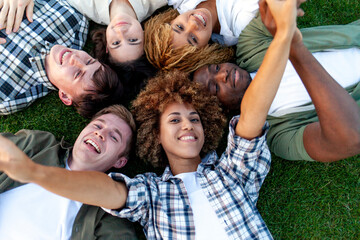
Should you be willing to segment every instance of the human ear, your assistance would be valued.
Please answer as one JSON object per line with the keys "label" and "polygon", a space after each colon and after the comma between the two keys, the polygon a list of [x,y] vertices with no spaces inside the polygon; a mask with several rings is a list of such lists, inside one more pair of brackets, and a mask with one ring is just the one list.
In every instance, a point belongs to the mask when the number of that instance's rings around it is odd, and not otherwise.
{"label": "human ear", "polygon": [[58,91],[60,92],[58,92],[60,100],[66,105],[68,106],[72,105],[72,98],[67,94],[61,90]]}
{"label": "human ear", "polygon": [[121,168],[125,166],[128,160],[126,157],[121,157],[121,158],[117,160],[113,166],[115,168]]}

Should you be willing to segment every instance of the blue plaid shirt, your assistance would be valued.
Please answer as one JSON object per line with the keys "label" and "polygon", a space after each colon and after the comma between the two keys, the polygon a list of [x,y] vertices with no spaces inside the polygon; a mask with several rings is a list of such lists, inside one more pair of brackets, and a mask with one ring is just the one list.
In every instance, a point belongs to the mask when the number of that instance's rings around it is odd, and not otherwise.
{"label": "blue plaid shirt", "polygon": [[4,44],[0,45],[0,115],[10,114],[23,109],[37,99],[48,94],[50,90],[56,90],[47,77],[45,70],[45,55],[49,53],[51,47],[56,44],[63,45],[75,49],[81,49],[85,43],[88,30],[88,22],[84,16],[75,10],[64,0],[35,0],[33,20],[32,24],[25,17],[23,20],[17,33],[5,34],[5,29],[0,31],[0,36],[8,41]]}
{"label": "blue plaid shirt", "polygon": [[[268,127],[267,122],[264,128],[264,135],[249,141],[235,135],[235,127],[238,121],[238,116],[232,119],[230,123],[227,149],[219,159],[215,152],[211,152],[199,165],[196,174],[205,195],[209,201],[230,239],[273,239],[265,223],[257,210],[256,205],[260,188],[270,168],[271,156],[267,146],[265,137]],[[117,181],[124,181],[129,190],[126,206],[119,211],[115,210],[106,210],[114,215],[140,222],[148,239],[195,239],[195,229],[192,210],[184,184],[181,179],[174,177],[168,166],[160,178],[153,173],[147,173],[139,175],[131,179],[119,173],[111,173],[110,176]]]}

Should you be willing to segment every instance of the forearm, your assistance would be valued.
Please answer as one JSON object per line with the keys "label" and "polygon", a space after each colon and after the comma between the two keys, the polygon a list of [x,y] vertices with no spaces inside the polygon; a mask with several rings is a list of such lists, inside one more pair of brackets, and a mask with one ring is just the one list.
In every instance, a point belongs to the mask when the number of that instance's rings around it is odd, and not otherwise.
{"label": "forearm", "polygon": [[28,181],[37,184],[49,191],[67,198],[77,201],[92,205],[99,206],[111,209],[115,209],[123,207],[126,201],[127,195],[127,189],[124,183],[115,182],[108,176],[102,172],[88,171],[70,171],[65,169],[54,167],[49,167],[37,164],[34,164],[31,176]]}
{"label": "forearm", "polygon": [[259,70],[246,92],[242,101],[241,108],[241,114],[237,129],[241,127],[241,136],[248,139],[255,137],[261,134],[262,128],[265,122],[268,111],[275,96],[283,74],[289,54],[290,45],[290,41],[292,37],[292,33],[288,32],[281,33],[277,33],[274,39],[270,45],[263,62],[259,69]]}

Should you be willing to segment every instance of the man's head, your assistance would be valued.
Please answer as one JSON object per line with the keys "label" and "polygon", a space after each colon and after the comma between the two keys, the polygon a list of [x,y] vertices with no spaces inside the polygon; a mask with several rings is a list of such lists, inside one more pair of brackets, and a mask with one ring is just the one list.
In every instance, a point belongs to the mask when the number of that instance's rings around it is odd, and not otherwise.
{"label": "man's head", "polygon": [[79,135],[76,141],[71,155],[69,159],[69,165],[72,170],[87,170],[100,171],[104,172],[108,170],[112,167],[119,168],[123,167],[127,162],[132,145],[135,131],[135,125],[134,120],[130,112],[124,107],[120,105],[113,105],[102,110],[95,115],[92,120],[82,131]]}
{"label": "man's head", "polygon": [[212,95],[217,96],[220,102],[226,107],[230,109],[239,109],[242,98],[245,92],[251,81],[249,73],[232,63],[224,63],[220,64],[213,64],[205,66],[199,69],[194,73],[193,80],[203,85]]}
{"label": "man's head", "polygon": [[106,65],[102,64],[87,53],[83,51],[71,49],[60,45],[56,45],[51,48],[50,54],[46,56],[45,63],[45,69],[48,78],[53,85],[59,89],[59,96],[62,102],[66,105],[74,105],[82,116],[89,117],[91,116],[100,109],[114,102],[116,98],[120,98],[123,91],[123,87],[116,74],[111,68]]}

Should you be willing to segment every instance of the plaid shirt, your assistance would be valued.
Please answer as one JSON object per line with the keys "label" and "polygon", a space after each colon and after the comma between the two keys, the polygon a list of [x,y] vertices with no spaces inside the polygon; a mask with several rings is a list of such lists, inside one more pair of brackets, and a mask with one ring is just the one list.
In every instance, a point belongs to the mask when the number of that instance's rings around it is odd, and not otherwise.
{"label": "plaid shirt", "polygon": [[[264,128],[264,135],[249,141],[235,135],[235,127],[239,117],[234,117],[230,123],[227,149],[219,159],[215,152],[211,152],[199,165],[196,174],[205,195],[209,201],[230,239],[273,239],[255,205],[257,201],[260,188],[270,168],[271,156],[267,146],[265,137],[268,127],[267,122]],[[104,209],[117,216],[140,222],[148,239],[195,239],[195,227],[190,202],[184,184],[181,179],[174,177],[168,166],[160,178],[153,173],[147,173],[139,175],[131,179],[119,173],[111,173],[110,175],[114,180],[125,182],[129,190],[126,206],[119,211]]]}
{"label": "plaid shirt", "polygon": [[26,107],[37,99],[48,94],[50,90],[56,90],[47,77],[45,70],[45,56],[53,45],[58,44],[66,46],[75,49],[81,49],[85,42],[88,30],[88,22],[85,17],[75,10],[64,0],[36,0],[34,8],[33,21],[31,24],[25,17],[23,20],[17,33],[5,34],[5,29],[0,31],[0,37],[6,38],[7,42],[0,46],[0,114],[4,115],[13,113]]}

